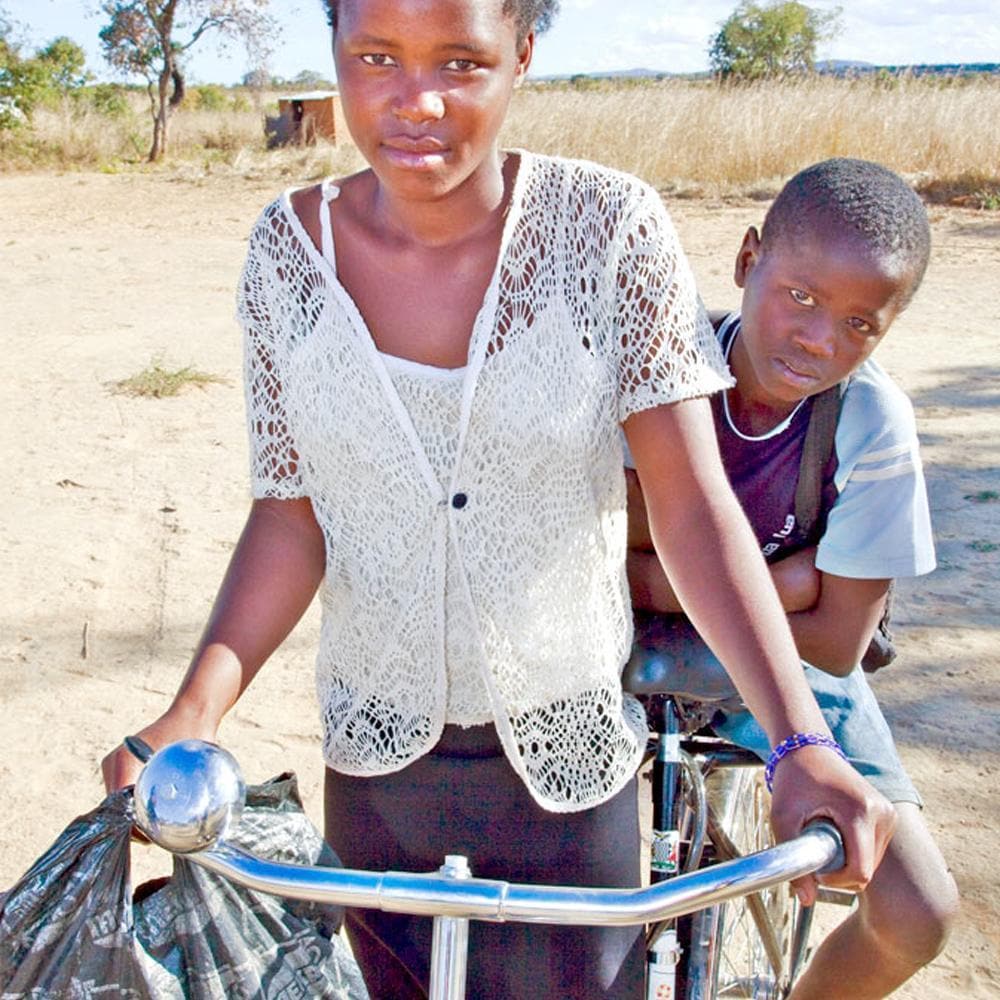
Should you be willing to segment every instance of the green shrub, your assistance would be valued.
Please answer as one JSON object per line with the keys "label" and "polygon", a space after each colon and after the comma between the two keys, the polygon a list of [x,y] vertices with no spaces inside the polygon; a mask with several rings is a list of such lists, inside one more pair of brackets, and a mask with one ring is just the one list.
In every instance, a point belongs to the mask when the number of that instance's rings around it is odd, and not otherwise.
{"label": "green shrub", "polygon": [[109,83],[101,83],[83,89],[80,94],[86,99],[93,110],[108,117],[117,118],[123,117],[129,113],[130,109],[126,91],[120,86]]}
{"label": "green shrub", "polygon": [[221,86],[214,84],[207,84],[194,87],[189,93],[192,100],[192,107],[197,110],[212,111],[219,111],[226,110],[230,103],[226,90]]}
{"label": "green shrub", "polygon": [[24,125],[38,106],[55,106],[65,95],[76,92],[86,82],[85,55],[81,47],[67,37],[58,37],[30,58],[22,54],[20,45],[14,37],[15,26],[4,17],[0,9],[0,130],[9,130]]}
{"label": "green shrub", "polygon": [[114,393],[136,397],[159,398],[176,396],[187,387],[203,388],[212,384],[229,385],[228,380],[220,376],[198,370],[189,365],[177,369],[167,368],[161,358],[154,358],[145,368],[130,377],[119,380],[110,386]]}

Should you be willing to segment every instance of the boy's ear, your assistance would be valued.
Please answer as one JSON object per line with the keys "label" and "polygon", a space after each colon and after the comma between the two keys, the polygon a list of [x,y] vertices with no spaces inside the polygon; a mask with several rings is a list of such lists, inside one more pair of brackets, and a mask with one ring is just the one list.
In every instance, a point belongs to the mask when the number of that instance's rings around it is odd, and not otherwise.
{"label": "boy's ear", "polygon": [[761,251],[761,241],[756,227],[750,226],[745,234],[735,262],[734,275],[734,281],[738,288],[743,288],[750,271],[759,259]]}

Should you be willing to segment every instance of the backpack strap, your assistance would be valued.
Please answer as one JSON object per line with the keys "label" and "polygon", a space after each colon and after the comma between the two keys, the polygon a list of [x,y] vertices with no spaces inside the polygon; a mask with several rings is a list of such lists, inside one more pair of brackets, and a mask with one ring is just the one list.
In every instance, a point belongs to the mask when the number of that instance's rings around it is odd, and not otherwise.
{"label": "backpack strap", "polygon": [[835,436],[847,379],[817,394],[813,399],[799,467],[794,510],[796,525],[802,538],[811,538],[822,513],[823,472],[834,450]]}
{"label": "backpack strap", "polygon": [[[797,528],[803,538],[811,538],[823,512],[822,505],[823,472],[833,452],[838,421],[848,380],[844,380],[814,397],[803,447],[795,496],[795,516]],[[873,672],[891,663],[897,655],[889,625],[894,584],[890,582],[883,614],[862,660],[863,670]]]}

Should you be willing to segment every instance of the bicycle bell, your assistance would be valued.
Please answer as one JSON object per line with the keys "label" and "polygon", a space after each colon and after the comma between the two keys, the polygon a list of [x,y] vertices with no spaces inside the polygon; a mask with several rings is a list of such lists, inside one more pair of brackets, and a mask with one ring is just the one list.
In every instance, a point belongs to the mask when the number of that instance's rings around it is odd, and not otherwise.
{"label": "bicycle bell", "polygon": [[190,853],[210,848],[238,824],[245,800],[245,785],[236,760],[229,752],[214,744],[196,739],[187,739],[165,746],[150,757],[135,783],[134,800],[136,826],[156,844],[174,853]]}

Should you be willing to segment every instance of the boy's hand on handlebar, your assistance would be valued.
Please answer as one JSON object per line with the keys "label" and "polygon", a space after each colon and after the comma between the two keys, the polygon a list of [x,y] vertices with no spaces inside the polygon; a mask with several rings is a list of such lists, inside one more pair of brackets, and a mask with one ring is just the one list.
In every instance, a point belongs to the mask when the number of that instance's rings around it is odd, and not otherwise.
{"label": "boy's hand on handlebar", "polygon": [[[780,841],[795,837],[809,821],[819,818],[829,819],[839,830],[844,842],[846,862],[844,869],[820,877],[823,884],[859,891],[865,888],[871,879],[892,836],[895,824],[895,812],[891,804],[847,763],[824,747],[807,747],[799,750],[783,759],[775,772],[771,818],[776,837]],[[793,887],[804,905],[816,899],[818,880],[814,875],[793,882]]]}

